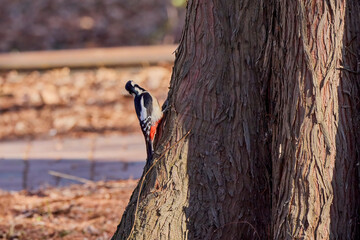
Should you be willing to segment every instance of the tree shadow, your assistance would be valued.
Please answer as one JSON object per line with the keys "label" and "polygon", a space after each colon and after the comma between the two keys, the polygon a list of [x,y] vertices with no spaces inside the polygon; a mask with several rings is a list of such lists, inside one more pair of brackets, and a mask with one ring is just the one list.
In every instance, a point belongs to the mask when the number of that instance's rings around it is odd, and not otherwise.
{"label": "tree shadow", "polygon": [[360,239],[360,137],[360,99],[359,97],[360,87],[360,6],[359,1],[346,1],[343,44],[342,55],[342,66],[338,66],[337,70],[340,71],[340,81],[338,89],[338,127],[336,137],[336,156],[332,182],[331,183],[333,190],[333,199],[330,211],[330,239]]}
{"label": "tree shadow", "polygon": [[134,178],[140,178],[144,164],[142,161],[136,162],[125,162],[101,160],[90,161],[87,159],[65,159],[61,160],[55,159],[40,159],[42,160],[30,159],[26,160],[20,159],[12,159],[8,158],[4,159],[0,159],[0,189],[8,191],[17,191],[25,189],[31,191],[46,187],[54,186],[57,187],[65,186],[76,183],[80,181],[59,177],[49,174],[50,171],[55,171],[61,173],[70,175],[76,178],[81,178],[93,181],[110,180],[116,180]]}

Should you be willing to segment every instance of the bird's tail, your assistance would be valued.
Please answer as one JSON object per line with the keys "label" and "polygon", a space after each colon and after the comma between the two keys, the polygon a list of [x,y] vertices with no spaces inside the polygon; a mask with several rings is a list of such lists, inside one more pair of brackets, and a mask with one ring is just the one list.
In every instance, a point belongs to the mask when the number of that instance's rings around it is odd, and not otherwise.
{"label": "bird's tail", "polygon": [[146,145],[147,153],[147,158],[146,162],[148,166],[149,165],[152,163],[153,159],[153,150],[154,152],[153,145],[153,141],[149,140],[151,141],[147,141]]}

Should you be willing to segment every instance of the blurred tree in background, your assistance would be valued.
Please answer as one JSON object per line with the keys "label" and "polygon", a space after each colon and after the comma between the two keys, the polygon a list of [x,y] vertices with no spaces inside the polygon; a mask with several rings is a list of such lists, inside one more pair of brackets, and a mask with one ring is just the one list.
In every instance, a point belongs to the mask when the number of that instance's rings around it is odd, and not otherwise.
{"label": "blurred tree in background", "polygon": [[101,47],[132,45],[147,45],[179,42],[185,13],[185,0],[175,0],[171,1],[161,0],[134,1],[118,0],[89,0],[85,1],[67,0],[39,0],[35,1],[27,0],[14,1],[10,0],[2,0],[0,11],[0,52],[78,48]]}

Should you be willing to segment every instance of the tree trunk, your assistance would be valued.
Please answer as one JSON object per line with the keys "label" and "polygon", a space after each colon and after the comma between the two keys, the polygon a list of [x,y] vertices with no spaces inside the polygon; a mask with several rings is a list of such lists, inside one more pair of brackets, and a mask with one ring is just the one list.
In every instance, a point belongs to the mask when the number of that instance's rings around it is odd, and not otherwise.
{"label": "tree trunk", "polygon": [[[262,86],[260,81],[258,60],[266,43],[267,30],[264,21],[265,12],[262,1],[212,1],[188,0],[186,23],[182,40],[176,54],[176,60],[168,97],[173,110],[166,117],[162,127],[164,131],[157,147],[159,153],[177,141],[187,132],[191,130],[189,137],[167,153],[166,157],[150,175],[140,200],[139,217],[135,221],[135,229],[132,239],[212,239],[264,238],[270,234],[270,168],[271,164],[265,129],[266,106],[264,97],[260,94]],[[115,239],[125,239],[132,223],[133,207],[137,197],[136,189],[118,229]]]}
{"label": "tree trunk", "polygon": [[[183,37],[177,52],[168,98],[171,108],[166,114],[157,137],[154,168],[144,170],[143,179],[134,191],[113,239],[134,239],[334,239],[353,239],[358,236],[360,199],[358,170],[360,133],[359,126],[359,76],[356,72],[360,54],[359,1],[354,0],[344,1],[321,0],[301,1],[189,0]],[[136,207],[140,187],[143,183],[138,207]]]}
{"label": "tree trunk", "polygon": [[271,114],[274,120],[272,128],[273,194],[272,204],[273,228],[274,239],[355,239],[356,230],[359,226],[358,217],[360,202],[357,167],[359,160],[359,147],[356,136],[359,132],[358,117],[359,94],[358,90],[359,76],[339,69],[341,65],[356,67],[356,56],[350,56],[352,51],[356,53],[359,49],[360,34],[359,1],[325,1],[321,0],[303,1],[289,1],[283,0],[276,3],[274,10],[275,17],[272,48],[273,54],[271,84]]}

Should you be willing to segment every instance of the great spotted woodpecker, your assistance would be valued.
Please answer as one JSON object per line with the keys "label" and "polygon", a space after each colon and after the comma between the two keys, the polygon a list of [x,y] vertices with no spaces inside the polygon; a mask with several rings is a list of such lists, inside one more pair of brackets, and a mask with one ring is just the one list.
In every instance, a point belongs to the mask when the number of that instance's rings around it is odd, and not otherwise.
{"label": "great spotted woodpecker", "polygon": [[145,138],[146,147],[147,151],[147,163],[150,163],[152,160],[154,148],[153,147],[153,143],[158,125],[163,117],[163,113],[159,105],[158,100],[154,97],[147,91],[143,88],[138,85],[131,80],[126,83],[125,88],[133,97],[134,95],[134,101],[136,113],[139,120],[141,129]]}

